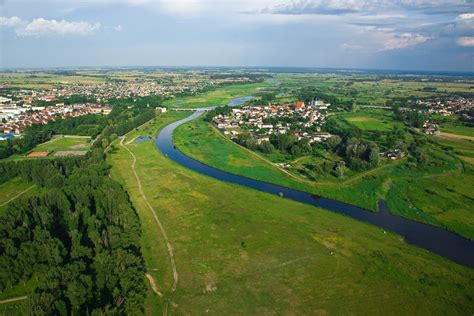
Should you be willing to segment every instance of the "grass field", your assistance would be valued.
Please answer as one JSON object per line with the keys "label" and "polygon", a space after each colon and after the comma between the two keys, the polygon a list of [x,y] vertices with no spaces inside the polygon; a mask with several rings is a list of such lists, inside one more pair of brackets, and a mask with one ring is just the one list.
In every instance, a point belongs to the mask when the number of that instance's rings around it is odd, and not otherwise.
{"label": "grass field", "polygon": [[20,178],[14,178],[4,183],[0,184],[0,211],[6,208],[8,204],[12,202],[19,196],[27,196],[33,192],[29,191],[35,191],[32,184],[24,181]]}
{"label": "grass field", "polygon": [[376,109],[363,109],[356,112],[352,112],[338,113],[332,116],[331,117],[343,122],[357,127],[363,130],[371,130],[386,131],[391,129],[395,126],[402,126],[402,123],[393,119],[393,113],[392,111]]}
{"label": "grass field", "polygon": [[[177,290],[170,298],[174,303],[171,313],[176,314],[381,314],[468,314],[473,310],[474,272],[420,249],[404,244],[400,237],[343,216],[238,186],[224,183],[192,172],[170,161],[157,150],[152,141],[140,143],[131,143],[127,146],[137,156],[137,171],[150,204],[156,209],[174,250],[179,280]],[[137,189],[137,182],[130,168],[132,157],[125,149],[116,146],[108,159],[112,166],[112,175],[123,184],[129,193],[142,222],[144,247],[148,269],[155,268],[154,275],[160,288],[166,294],[170,286],[171,274],[165,246]],[[145,134],[154,134],[168,122],[179,118],[181,114],[171,113],[160,117],[155,123],[129,135],[126,139]],[[147,301],[147,314],[155,314],[160,306],[158,297],[150,295]]]}
{"label": "grass field", "polygon": [[[441,150],[435,150],[432,155],[440,155],[438,160],[447,159],[445,164],[431,167],[427,170],[413,170],[405,166],[406,160],[383,162],[379,167],[365,172],[348,174],[347,178],[342,180],[334,178],[323,178],[312,181],[291,176],[283,172],[270,163],[259,159],[256,155],[226,139],[215,129],[202,119],[198,119],[181,126],[175,131],[175,145],[186,154],[200,161],[225,171],[277,184],[336,199],[371,210],[376,210],[378,198],[386,198],[389,207],[393,213],[419,221],[450,229],[470,239],[474,239],[474,213],[470,201],[471,195],[464,199],[460,199],[474,182],[474,174],[471,169],[459,169],[460,162],[445,155]],[[439,181],[445,173],[456,184],[450,191],[440,191],[426,192],[424,188],[443,186]],[[444,207],[442,211],[435,211],[432,205],[432,201],[440,201],[439,206],[451,200],[457,201],[457,207]],[[422,180],[424,185],[417,190],[409,191],[413,186],[417,186]],[[414,201],[412,192],[417,192],[419,198]],[[292,165],[297,167],[298,163]]]}
{"label": "grass field", "polygon": [[440,129],[443,132],[460,135],[467,136],[474,138],[474,128],[462,125],[451,123],[446,123],[441,126]]}
{"label": "grass field", "polygon": [[[176,146],[186,154],[198,160],[222,170],[256,179],[281,185],[301,190],[334,198],[363,207],[370,210],[376,210],[377,206],[378,192],[371,183],[356,184],[355,191],[353,185],[349,186],[343,183],[328,181],[321,181],[315,182],[293,175],[290,169],[290,176],[286,173],[267,160],[263,160],[250,151],[245,149],[226,139],[215,129],[202,119],[198,119],[179,127],[175,132],[174,139]],[[354,180],[348,179],[351,183]]]}
{"label": "grass field", "polygon": [[269,86],[266,82],[262,83],[233,85],[220,88],[194,96],[180,97],[175,99],[171,99],[164,102],[163,105],[171,107],[188,108],[206,107],[227,104],[232,98],[244,96],[252,96],[260,90]]}
{"label": "grass field", "polygon": [[26,73],[0,73],[0,84],[6,87],[34,89],[45,89],[52,88],[57,85],[89,84],[97,84],[105,82],[105,78],[99,76],[69,75],[61,75],[50,73]]}
{"label": "grass field", "polygon": [[52,153],[60,151],[86,151],[89,149],[90,137],[85,137],[81,136],[75,137],[74,136],[70,137],[68,136],[66,137],[57,136],[45,143],[39,145],[34,148],[33,151],[46,151]]}

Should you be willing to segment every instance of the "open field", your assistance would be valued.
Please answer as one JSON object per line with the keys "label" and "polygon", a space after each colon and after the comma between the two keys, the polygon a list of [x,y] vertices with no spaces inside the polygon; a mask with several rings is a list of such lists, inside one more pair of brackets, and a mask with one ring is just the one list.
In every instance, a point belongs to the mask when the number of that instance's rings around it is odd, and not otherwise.
{"label": "open field", "polygon": [[[465,82],[456,82],[420,81],[416,76],[409,78],[408,76],[402,79],[378,80],[377,74],[360,74],[352,75],[332,73],[322,73],[302,74],[276,74],[275,79],[282,83],[281,88],[289,90],[298,89],[305,86],[309,86],[319,90],[329,95],[335,96],[344,101],[350,100],[357,104],[368,105],[386,105],[388,100],[395,98],[404,98],[409,96],[420,97],[440,96],[455,93],[473,93],[472,88],[472,84]],[[426,87],[437,88],[433,91],[427,91],[422,89]]]}
{"label": "open field", "polygon": [[343,122],[357,127],[363,130],[371,130],[386,131],[391,129],[395,126],[402,126],[402,123],[393,119],[393,113],[392,111],[377,109],[363,109],[356,112],[352,112],[338,113],[331,115],[331,117]]}
{"label": "open field", "polygon": [[4,183],[0,184],[0,211],[4,208],[10,203],[20,196],[23,196],[29,192],[34,186],[30,183],[25,182],[20,178],[14,178]]}
{"label": "open field", "polygon": [[[433,155],[440,155],[440,159],[449,159],[445,164],[431,167],[427,170],[414,170],[405,166],[406,160],[392,161],[385,161],[378,167],[368,171],[353,174],[342,180],[334,178],[323,178],[310,181],[303,178],[289,175],[269,162],[261,159],[255,154],[226,139],[215,129],[202,119],[198,119],[179,127],[175,133],[175,145],[186,154],[200,161],[225,171],[297,189],[311,193],[336,199],[371,210],[376,210],[376,203],[379,198],[386,198],[389,207],[393,213],[419,221],[450,229],[470,239],[474,239],[474,212],[468,198],[459,200],[459,196],[465,196],[465,192],[474,181],[474,172],[470,169],[459,169],[460,162],[438,151],[434,151]],[[437,178],[447,173],[456,184],[450,191],[444,191],[439,195],[435,195],[422,189],[432,186],[439,187],[440,183]],[[453,199],[458,201],[458,206],[453,208],[444,208],[443,212],[434,211],[429,199],[438,199],[444,203]],[[408,194],[410,187],[422,180],[424,184],[418,193],[420,197],[416,204]],[[407,208],[408,203],[411,207]]]}
{"label": "open field", "polygon": [[36,89],[45,89],[52,88],[57,85],[87,84],[95,84],[105,82],[105,78],[97,76],[69,75],[46,73],[24,73],[0,73],[0,84],[6,87]]}
{"label": "open field", "polygon": [[34,148],[33,151],[45,151],[53,153],[60,151],[85,151],[89,150],[90,137],[80,136],[74,137],[76,136],[55,136],[49,141],[45,143],[39,145]]}
{"label": "open field", "polygon": [[[398,236],[340,215],[238,186],[224,183],[192,172],[170,161],[159,152],[152,141],[126,145],[137,157],[137,172],[149,203],[156,209],[174,250],[179,278],[177,290],[171,297],[170,312],[180,314],[198,313],[221,314],[283,314],[287,313],[306,314],[398,314],[402,313],[437,314],[467,314],[473,310],[474,272],[430,253],[405,244]],[[136,180],[131,170],[132,156],[123,148],[115,145],[108,159],[112,166],[112,176],[121,182],[128,191],[142,222],[144,250],[148,269],[157,268],[153,273],[159,287],[166,296],[172,280],[166,249],[148,210],[138,191]],[[179,114],[171,113],[160,117],[157,121],[127,136],[127,141],[139,135],[155,134],[167,122],[180,118]],[[160,305],[158,296],[149,295],[147,313],[152,315]]]}
{"label": "open field", "polygon": [[252,95],[259,91],[259,90],[269,86],[266,82],[261,83],[245,84],[228,86],[200,94],[196,96],[179,97],[175,99],[171,99],[164,102],[163,105],[171,107],[188,108],[206,107],[227,104],[232,98]]}
{"label": "open field", "polygon": [[446,123],[441,125],[440,130],[443,132],[451,134],[455,134],[465,136],[469,136],[471,140],[474,140],[474,127],[470,127],[453,123]]}

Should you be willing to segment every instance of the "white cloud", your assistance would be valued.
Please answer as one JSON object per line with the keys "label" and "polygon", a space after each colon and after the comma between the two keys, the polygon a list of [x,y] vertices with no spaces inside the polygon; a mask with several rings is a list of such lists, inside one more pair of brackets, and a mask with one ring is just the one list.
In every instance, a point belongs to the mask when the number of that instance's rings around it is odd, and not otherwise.
{"label": "white cloud", "polygon": [[387,33],[383,40],[383,48],[380,50],[390,50],[401,49],[409,47],[413,47],[427,41],[432,38],[421,34],[407,33],[398,34],[394,33]]}
{"label": "white cloud", "polygon": [[25,21],[16,16],[10,17],[2,17],[4,16],[0,17],[0,27],[7,27],[14,28],[22,26],[28,23]]}
{"label": "white cloud", "polygon": [[466,46],[470,47],[474,46],[474,37],[459,37],[456,42],[457,42],[458,45],[462,46]]}
{"label": "white cloud", "polygon": [[18,36],[33,36],[38,37],[56,35],[89,35],[100,29],[101,25],[100,23],[91,23],[82,21],[74,22],[64,20],[58,21],[53,19],[51,20],[47,20],[43,18],[38,18],[31,21],[26,21],[15,16],[13,17],[0,17],[0,27],[13,28]]}
{"label": "white cloud", "polygon": [[464,13],[466,14],[461,14],[457,17],[459,20],[463,20],[474,19],[474,13]]}
{"label": "white cloud", "polygon": [[71,22],[64,20],[58,21],[54,20],[48,20],[41,18],[39,18],[32,21],[25,26],[17,29],[16,30],[17,35],[22,36],[36,36],[61,35],[88,35],[92,34],[101,27],[100,23],[93,24],[86,22]]}
{"label": "white cloud", "polygon": [[372,52],[380,52],[412,48],[420,44],[432,39],[432,37],[418,33],[408,32],[399,32],[395,29],[391,28],[382,28],[367,27],[363,28],[354,28],[354,37],[353,41],[347,42],[340,45],[340,48],[347,50],[361,51],[369,53]]}

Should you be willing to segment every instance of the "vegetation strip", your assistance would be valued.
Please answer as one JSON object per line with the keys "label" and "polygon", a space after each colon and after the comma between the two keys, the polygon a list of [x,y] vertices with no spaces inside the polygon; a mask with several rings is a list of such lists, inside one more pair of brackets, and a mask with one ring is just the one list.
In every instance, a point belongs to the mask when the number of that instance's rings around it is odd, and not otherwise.
{"label": "vegetation strip", "polygon": [[[192,170],[212,177],[219,180],[241,185],[254,189],[273,194],[277,194],[283,197],[287,198],[347,215],[353,218],[367,222],[400,234],[410,243],[431,251],[463,265],[474,268],[474,241],[469,240],[443,229],[420,223],[397,216],[391,215],[386,208],[384,203],[379,203],[382,207],[381,212],[373,213],[350,205],[326,198],[317,198],[302,191],[292,189],[282,186],[274,185],[270,183],[228,173],[199,162],[179,151],[173,144],[172,136],[174,131],[178,126],[195,119],[201,115],[203,111],[197,111],[190,116],[165,127],[158,136],[156,143],[161,152],[174,161]],[[425,236],[436,237],[434,241],[426,238]]]}
{"label": "vegetation strip", "polygon": [[0,207],[2,207],[8,204],[16,199],[22,195],[29,191],[35,187],[35,185],[33,185],[31,186],[25,190],[19,193],[18,194],[7,201],[1,204],[0,203]]}
{"label": "vegetation strip", "polygon": [[133,158],[132,165],[131,163],[131,168],[133,172],[137,182],[141,196],[152,213],[155,220],[159,228],[166,243],[170,261],[173,273],[173,283],[170,292],[175,293],[178,281],[178,273],[176,267],[172,245],[171,244],[164,228],[156,213],[155,209],[152,207],[143,191],[142,185],[139,177],[136,171],[136,165],[137,159],[133,152],[125,145],[123,141],[124,141],[125,137],[122,137],[121,142],[120,140],[120,145],[128,151]]}

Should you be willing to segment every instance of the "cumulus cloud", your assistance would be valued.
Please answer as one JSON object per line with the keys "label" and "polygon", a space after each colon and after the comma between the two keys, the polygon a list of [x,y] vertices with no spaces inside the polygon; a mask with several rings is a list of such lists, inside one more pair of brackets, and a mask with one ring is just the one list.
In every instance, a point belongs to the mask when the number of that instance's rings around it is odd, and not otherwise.
{"label": "cumulus cloud", "polygon": [[456,42],[457,42],[457,44],[461,46],[472,47],[474,46],[474,37],[459,37]]}
{"label": "cumulus cloud", "polygon": [[458,17],[459,20],[465,20],[474,19],[474,13],[463,13],[465,14],[460,14]]}
{"label": "cumulus cloud", "polygon": [[2,17],[4,16],[0,17],[0,27],[7,27],[14,28],[22,26],[26,24],[27,22],[15,16],[11,17]]}
{"label": "cumulus cloud", "polygon": [[0,27],[12,28],[18,36],[24,37],[29,36],[39,37],[43,36],[60,35],[91,35],[101,27],[101,23],[92,23],[81,21],[77,22],[64,20],[58,21],[53,19],[49,20],[42,18],[38,18],[31,21],[27,21],[15,16],[13,17],[0,17]]}
{"label": "cumulus cloud", "polygon": [[409,47],[413,47],[417,45],[425,42],[431,39],[431,37],[420,34],[406,33],[397,34],[395,33],[388,33],[384,36],[382,36],[382,50],[390,50],[401,49]]}

